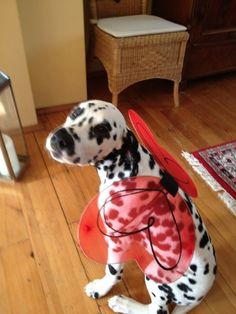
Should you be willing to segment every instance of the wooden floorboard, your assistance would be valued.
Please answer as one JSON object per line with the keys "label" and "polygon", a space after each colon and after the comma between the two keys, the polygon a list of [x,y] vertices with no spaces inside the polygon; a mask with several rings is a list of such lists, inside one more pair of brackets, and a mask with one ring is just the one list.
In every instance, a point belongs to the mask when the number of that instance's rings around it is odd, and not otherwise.
{"label": "wooden floorboard", "polygon": [[[107,298],[118,293],[128,295],[144,303],[148,303],[149,299],[143,280],[143,275],[134,263],[130,263],[126,266],[124,278],[108,295],[100,300],[91,300],[85,295],[83,288],[88,281],[102,276],[104,267],[86,258],[79,249],[76,238],[76,228],[84,207],[97,191],[99,182],[95,170],[89,167],[82,168],[66,166],[53,161],[45,150],[45,139],[49,132],[64,121],[68,112],[67,106],[63,112],[46,112],[39,116],[39,127],[26,135],[26,140],[30,156],[30,165],[21,181],[15,184],[0,183],[0,313],[7,314],[112,314],[107,304]],[[204,147],[236,139],[236,73],[191,82],[180,96],[180,107],[174,109],[172,95],[172,82],[153,80],[138,83],[122,92],[119,99],[119,108],[128,120],[127,109],[134,109],[146,120],[161,145],[171,152],[188,171],[197,185],[199,194],[196,203],[207,226],[216,250],[219,271],[215,285],[201,305],[191,312],[197,314],[231,314],[236,313],[236,219],[217,196],[191,168],[181,156],[181,151],[191,151]],[[111,96],[107,88],[107,80],[98,77],[89,81],[88,90],[90,99],[101,99],[110,101]]]}

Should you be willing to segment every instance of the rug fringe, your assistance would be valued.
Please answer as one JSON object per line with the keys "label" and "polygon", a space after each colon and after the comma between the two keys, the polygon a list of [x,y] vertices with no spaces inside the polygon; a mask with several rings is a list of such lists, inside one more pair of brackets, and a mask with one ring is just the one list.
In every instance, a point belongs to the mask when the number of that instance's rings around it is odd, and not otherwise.
{"label": "rug fringe", "polygon": [[181,155],[183,156],[192,167],[204,180],[214,191],[218,192],[217,194],[223,201],[230,210],[236,217],[236,200],[226,191],[223,188],[211,175],[201,163],[191,154],[187,152],[182,151]]}

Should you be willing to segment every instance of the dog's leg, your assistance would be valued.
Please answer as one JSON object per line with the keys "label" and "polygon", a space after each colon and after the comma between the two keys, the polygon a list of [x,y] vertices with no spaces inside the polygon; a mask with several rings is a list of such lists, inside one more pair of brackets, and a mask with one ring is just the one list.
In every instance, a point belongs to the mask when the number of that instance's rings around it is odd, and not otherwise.
{"label": "dog's leg", "polygon": [[147,277],[145,277],[145,282],[151,299],[151,303],[146,305],[138,302],[125,296],[116,296],[109,299],[109,306],[114,312],[128,314],[168,314],[169,312],[167,304],[167,299],[165,294],[161,290],[157,289],[157,284],[153,281],[151,280]]}
{"label": "dog's leg", "polygon": [[150,304],[145,305],[125,296],[121,295],[117,296],[115,296],[109,299],[108,303],[110,308],[115,312],[117,313],[130,314],[169,314],[169,312],[168,308],[166,304],[162,305],[156,304],[158,303],[153,302]]}
{"label": "dog's leg", "polygon": [[102,297],[108,293],[112,288],[112,287],[120,281],[122,277],[123,271],[123,264],[116,264],[110,265],[109,263],[106,267],[105,271],[105,275],[103,278],[95,280],[91,282],[85,287],[85,291],[88,296],[93,298],[96,299]]}

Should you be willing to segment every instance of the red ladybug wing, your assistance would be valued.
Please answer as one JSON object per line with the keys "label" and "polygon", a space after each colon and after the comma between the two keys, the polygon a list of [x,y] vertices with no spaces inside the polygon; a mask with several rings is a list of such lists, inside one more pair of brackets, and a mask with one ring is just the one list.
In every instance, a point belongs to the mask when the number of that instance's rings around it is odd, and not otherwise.
{"label": "red ladybug wing", "polygon": [[100,231],[97,226],[98,212],[98,198],[99,194],[97,194],[89,203],[84,210],[80,219],[80,223],[78,224],[77,231],[77,239],[80,247],[86,256],[100,263],[106,263],[107,257],[108,247],[103,235]]}
{"label": "red ladybug wing", "polygon": [[145,147],[152,153],[154,157],[161,167],[169,173],[176,181],[183,190],[188,194],[193,197],[197,197],[197,190],[195,184],[187,173],[173,156],[162,147],[158,144],[152,133],[146,124],[136,112],[132,110],[129,110],[129,117],[134,128]]}

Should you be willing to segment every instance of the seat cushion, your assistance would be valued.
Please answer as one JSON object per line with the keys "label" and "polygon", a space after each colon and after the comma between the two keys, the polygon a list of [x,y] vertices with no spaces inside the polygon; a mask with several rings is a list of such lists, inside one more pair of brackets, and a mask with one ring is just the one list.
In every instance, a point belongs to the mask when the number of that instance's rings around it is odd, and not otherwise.
{"label": "seat cushion", "polygon": [[115,37],[126,37],[152,34],[173,32],[186,31],[186,27],[182,25],[174,23],[164,19],[157,16],[147,15],[134,15],[130,16],[126,16],[98,19],[97,25],[101,30],[114,36]]}

